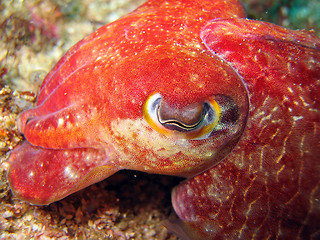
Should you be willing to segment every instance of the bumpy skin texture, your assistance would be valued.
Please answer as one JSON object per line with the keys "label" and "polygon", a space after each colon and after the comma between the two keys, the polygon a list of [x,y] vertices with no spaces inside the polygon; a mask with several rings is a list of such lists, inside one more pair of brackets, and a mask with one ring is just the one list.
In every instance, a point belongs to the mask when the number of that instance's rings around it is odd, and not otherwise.
{"label": "bumpy skin texture", "polygon": [[201,33],[201,37],[209,49],[232,65],[244,79],[247,85],[250,98],[250,111],[246,129],[237,147],[221,163],[209,170],[179,185],[173,192],[173,203],[176,211],[185,224],[185,229],[196,239],[320,239],[320,124],[319,99],[320,81],[320,39],[305,31],[292,31],[267,23],[244,19],[232,19],[230,20],[213,20],[205,26]]}
{"label": "bumpy skin texture", "polygon": [[[189,179],[174,189],[172,197],[175,210],[183,222],[182,229],[192,239],[244,239],[309,238],[318,236],[320,227],[320,162],[319,129],[320,41],[312,32],[287,30],[271,24],[245,19],[244,11],[239,1],[174,0],[166,1],[150,0],[131,14],[99,29],[72,47],[45,78],[35,108],[23,112],[18,120],[18,127],[27,139],[10,154],[8,180],[15,195],[34,204],[49,204],[109,176],[121,169],[131,169],[155,173],[188,177]],[[217,102],[220,119],[208,138],[186,139],[165,135],[145,120],[145,104],[153,94],[160,94],[168,109],[174,109],[165,116],[188,117],[180,112],[209,100]]]}

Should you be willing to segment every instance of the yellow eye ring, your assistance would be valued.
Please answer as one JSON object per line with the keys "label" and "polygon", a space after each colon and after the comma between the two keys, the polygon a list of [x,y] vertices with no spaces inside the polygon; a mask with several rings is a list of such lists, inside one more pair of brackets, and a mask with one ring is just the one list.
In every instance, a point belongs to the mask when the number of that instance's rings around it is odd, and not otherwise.
{"label": "yellow eye ring", "polygon": [[[204,102],[199,107],[199,103],[196,108],[190,107],[186,110],[182,109],[181,110],[170,107],[162,108],[161,105],[164,105],[162,96],[158,93],[156,93],[150,96],[149,96],[143,106],[143,114],[144,118],[148,123],[151,127],[160,133],[169,137],[177,138],[182,139],[195,139],[193,140],[205,139],[209,137],[211,133],[218,124],[221,116],[221,109],[219,105],[213,98],[213,97]],[[189,113],[192,115],[196,114],[196,121],[189,123],[188,118]],[[163,115],[170,116],[171,119],[166,118],[164,121]],[[181,116],[183,116],[183,120],[187,121],[181,121]],[[189,116],[191,117],[195,118],[194,116]]]}

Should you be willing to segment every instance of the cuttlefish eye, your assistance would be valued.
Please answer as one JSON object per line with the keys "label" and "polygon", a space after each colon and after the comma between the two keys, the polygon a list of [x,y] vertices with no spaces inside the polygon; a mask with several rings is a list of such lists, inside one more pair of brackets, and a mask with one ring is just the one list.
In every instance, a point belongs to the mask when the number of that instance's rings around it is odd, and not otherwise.
{"label": "cuttlefish eye", "polygon": [[210,136],[211,132],[217,127],[221,118],[221,109],[218,103],[214,98],[209,98],[206,102],[191,104],[182,108],[176,108],[166,103],[163,98],[159,93],[155,93],[147,99],[143,107],[143,114],[145,119],[151,127],[160,133],[171,137],[189,139],[204,139]]}

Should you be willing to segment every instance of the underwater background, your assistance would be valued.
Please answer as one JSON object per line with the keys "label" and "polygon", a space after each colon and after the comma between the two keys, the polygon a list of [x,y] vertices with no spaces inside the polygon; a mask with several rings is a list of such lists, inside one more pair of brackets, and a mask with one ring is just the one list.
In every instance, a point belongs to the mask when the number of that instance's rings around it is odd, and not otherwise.
{"label": "underwater background", "polygon": [[[8,152],[14,148],[23,138],[17,129],[15,121],[17,114],[33,105],[41,82],[45,75],[68,49],[78,41],[98,28],[126,14],[145,1],[141,0],[51,0],[37,1],[5,0],[0,2],[0,157],[0,239],[168,239],[172,240],[178,238],[162,227],[162,221],[174,215],[171,205],[170,195],[172,187],[178,184],[181,179],[172,177],[153,175],[132,171],[122,171],[104,181],[91,186],[60,201],[46,206],[32,206],[19,200],[12,195],[7,183],[6,175]],[[245,0],[244,5],[250,18],[266,21],[294,29],[313,29],[320,37],[320,0]]]}

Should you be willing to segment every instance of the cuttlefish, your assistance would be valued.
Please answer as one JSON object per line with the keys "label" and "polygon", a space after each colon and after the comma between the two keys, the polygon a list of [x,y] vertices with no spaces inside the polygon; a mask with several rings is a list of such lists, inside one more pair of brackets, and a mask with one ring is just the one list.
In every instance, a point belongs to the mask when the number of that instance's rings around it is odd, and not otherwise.
{"label": "cuttlefish", "polygon": [[12,151],[9,160],[8,180],[13,193],[22,200],[39,205],[50,204],[92,184],[102,180],[122,169],[140,170],[149,173],[179,176],[187,178],[173,190],[172,200],[175,211],[181,220],[180,229],[189,239],[320,239],[320,39],[311,31],[290,30],[269,23],[247,19],[242,5],[236,0],[150,0],[136,10],[114,22],[104,26],[74,45],[45,77],[38,96],[36,107],[23,112],[17,120],[18,128],[26,140]]}

